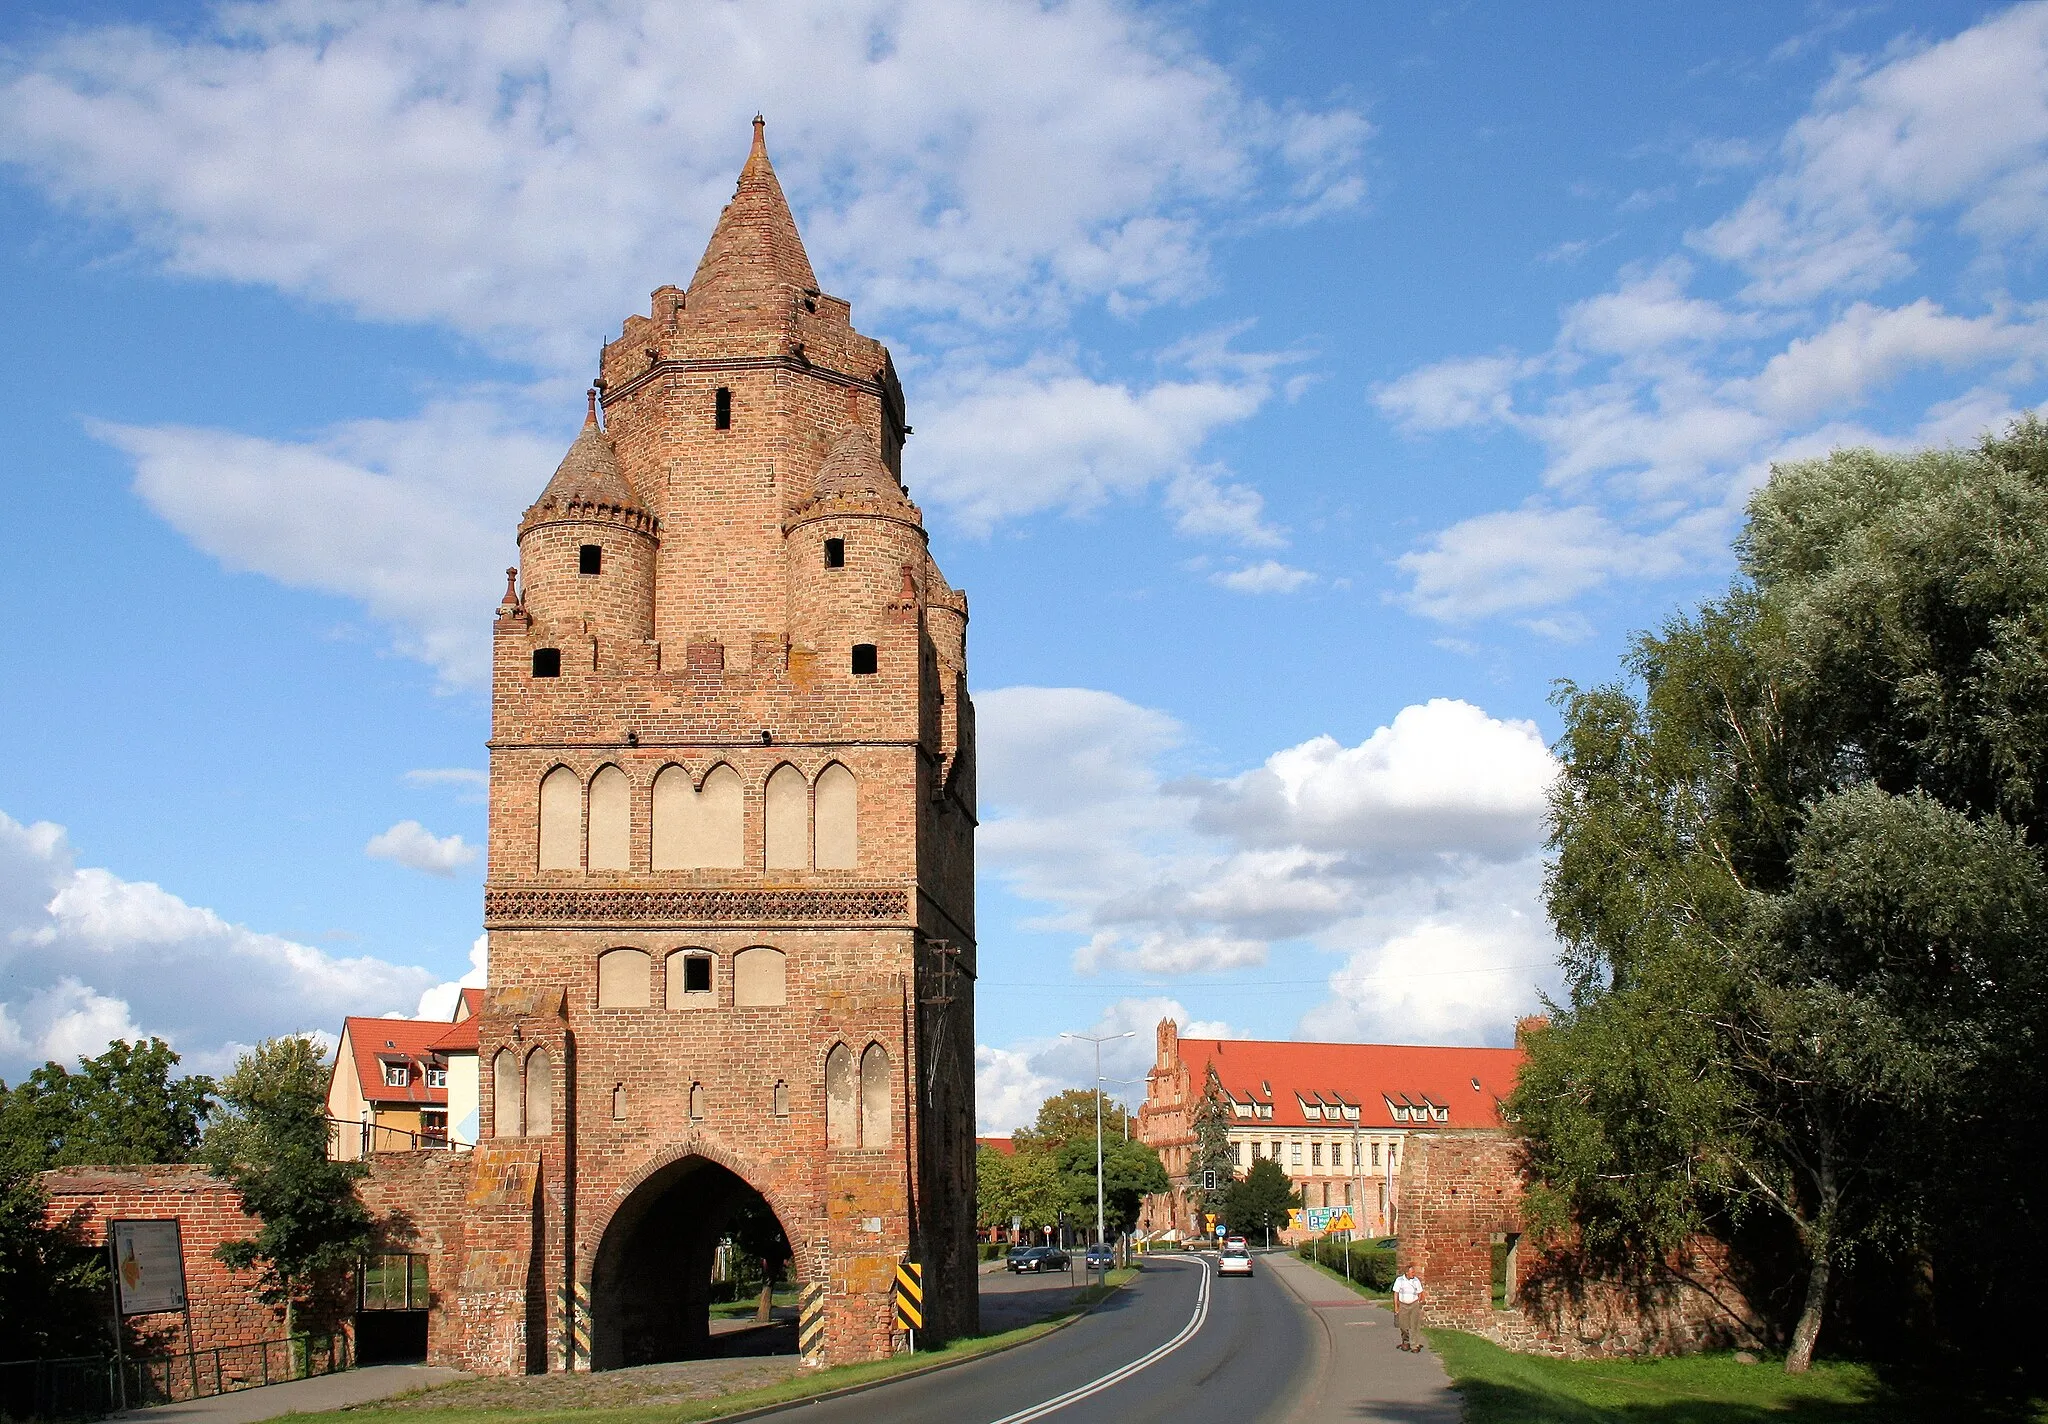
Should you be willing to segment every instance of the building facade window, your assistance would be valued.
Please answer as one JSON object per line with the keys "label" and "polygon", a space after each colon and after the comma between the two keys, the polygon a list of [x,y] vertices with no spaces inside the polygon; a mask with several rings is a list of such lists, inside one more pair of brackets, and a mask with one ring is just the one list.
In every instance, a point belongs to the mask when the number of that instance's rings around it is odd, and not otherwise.
{"label": "building facade window", "polygon": [[447,1068],[442,1065],[428,1065],[425,1075],[426,1086],[430,1089],[445,1089],[447,1085]]}
{"label": "building facade window", "polygon": [[732,428],[732,394],[730,388],[718,387],[714,394],[714,425],[717,430],[728,430]]}
{"label": "building facade window", "polygon": [[410,1081],[409,1065],[402,1063],[386,1062],[383,1066],[383,1084],[388,1087],[406,1087]]}
{"label": "building facade window", "polygon": [[1311,1144],[1310,1151],[1311,1156],[1310,1165],[1320,1168],[1323,1164],[1323,1144],[1318,1142]]}
{"label": "building facade window", "polygon": [[579,574],[589,576],[602,574],[602,546],[593,544],[586,544],[579,547]]}

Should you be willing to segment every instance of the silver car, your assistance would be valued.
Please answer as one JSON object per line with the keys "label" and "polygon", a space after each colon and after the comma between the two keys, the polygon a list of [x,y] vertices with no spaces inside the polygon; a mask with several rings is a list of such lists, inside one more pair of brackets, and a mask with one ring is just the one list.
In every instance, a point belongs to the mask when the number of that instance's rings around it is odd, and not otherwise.
{"label": "silver car", "polygon": [[1218,1270],[1219,1275],[1240,1275],[1249,1276],[1253,1274],[1253,1264],[1251,1255],[1247,1247],[1241,1244],[1226,1243],[1220,1254]]}

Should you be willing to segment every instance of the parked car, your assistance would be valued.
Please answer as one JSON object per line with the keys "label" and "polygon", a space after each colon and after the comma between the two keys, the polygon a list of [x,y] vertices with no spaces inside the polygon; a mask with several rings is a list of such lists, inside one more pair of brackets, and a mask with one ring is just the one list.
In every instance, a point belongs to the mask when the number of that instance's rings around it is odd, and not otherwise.
{"label": "parked car", "polygon": [[1019,1273],[1029,1272],[1036,1273],[1069,1270],[1071,1265],[1069,1255],[1059,1248],[1050,1246],[1030,1248],[1021,1256],[1012,1258],[1009,1263],[1010,1270]]}
{"label": "parked car", "polygon": [[1218,1270],[1219,1275],[1240,1275],[1249,1276],[1253,1274],[1253,1264],[1250,1252],[1241,1240],[1226,1243],[1220,1255]]}
{"label": "parked car", "polygon": [[1018,1244],[1011,1247],[1004,1258],[1012,1270],[1017,1269],[1016,1264],[1021,1258],[1036,1248],[1026,1244]]}
{"label": "parked car", "polygon": [[1115,1252],[1113,1246],[1103,1243],[1089,1245],[1086,1252],[1085,1261],[1086,1270],[1095,1271],[1107,1271],[1115,1266]]}

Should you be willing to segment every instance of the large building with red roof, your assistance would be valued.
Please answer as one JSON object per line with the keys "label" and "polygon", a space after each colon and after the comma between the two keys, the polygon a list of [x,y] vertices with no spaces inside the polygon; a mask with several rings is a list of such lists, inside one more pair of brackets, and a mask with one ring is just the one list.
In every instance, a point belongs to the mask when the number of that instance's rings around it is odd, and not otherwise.
{"label": "large building with red roof", "polygon": [[1138,1118],[1138,1138],[1158,1150],[1172,1185],[1169,1192],[1147,1201],[1142,1226],[1153,1231],[1197,1231],[1189,1186],[1196,1117],[1212,1072],[1225,1102],[1233,1167],[1239,1175],[1260,1159],[1276,1160],[1303,1194],[1304,1223],[1323,1223],[1346,1208],[1360,1233],[1391,1236],[1398,1228],[1398,1169],[1405,1145],[1416,1133],[1502,1128],[1501,1104],[1512,1091],[1523,1056],[1519,1049],[1249,1040],[1181,1037],[1175,1022],[1165,1018],[1156,1030],[1157,1053]]}

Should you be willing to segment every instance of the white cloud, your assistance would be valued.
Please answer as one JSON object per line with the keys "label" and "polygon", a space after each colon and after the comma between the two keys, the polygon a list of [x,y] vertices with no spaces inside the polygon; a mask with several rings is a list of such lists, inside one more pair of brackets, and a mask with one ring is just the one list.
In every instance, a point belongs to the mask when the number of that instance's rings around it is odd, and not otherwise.
{"label": "white cloud", "polygon": [[[1673,578],[1726,560],[1726,540],[1771,464],[1851,442],[1898,448],[1917,438],[1970,441],[2000,414],[2043,398],[2044,312],[2013,303],[1997,284],[2006,268],[2030,261],[2048,211],[2048,6],[2019,6],[1943,43],[1900,42],[1877,61],[1844,61],[1778,147],[1775,159],[1732,212],[1688,238],[1692,252],[1724,266],[1704,276],[1680,254],[1625,268],[1610,289],[1568,306],[1547,352],[1447,358],[1419,368],[1373,392],[1382,415],[1412,435],[1462,428],[1512,430],[1543,449],[1545,498],[1460,521],[1394,561],[1408,583],[1399,600],[1421,616],[1452,623],[1505,616],[1546,637],[1585,637],[1592,625],[1571,603],[1616,581]],[[1923,293],[1838,306],[1843,294],[1872,293],[1913,273],[1923,250],[1976,245],[1978,259],[1960,270],[1961,299],[1945,303]],[[1903,389],[1922,404],[1880,430],[1857,427],[1848,418],[1886,389]],[[1743,144],[1696,147],[1691,162],[1724,170],[1749,163],[1756,152]],[[1696,283],[1727,284],[1729,268],[1740,288],[1732,297],[1699,295]]]}
{"label": "white cloud", "polygon": [[488,981],[488,936],[480,933],[472,944],[469,955],[470,969],[457,980],[444,982],[424,991],[413,1015],[415,1019],[441,1021],[451,1020],[462,990],[468,988],[484,988]]}
{"label": "white cloud", "polygon": [[419,789],[454,787],[460,800],[481,803],[487,799],[489,778],[487,772],[473,768],[426,768],[405,771],[402,779],[407,786]]}
{"label": "white cloud", "polygon": [[[1468,1037],[1510,1020],[1531,977],[1501,953],[1524,954],[1529,941],[1501,931],[1503,905],[1548,946],[1538,895],[1546,795],[1556,767],[1533,724],[1496,719],[1467,703],[1442,699],[1407,708],[1354,747],[1323,736],[1274,753],[1261,766],[1232,777],[1166,777],[1161,766],[1182,739],[1173,720],[1108,694],[1078,689],[1005,688],[977,694],[986,814],[978,846],[980,859],[1012,892],[1048,907],[1037,928],[1074,935],[1078,970],[1172,976],[1240,969],[1264,963],[1275,943],[1300,940],[1356,961],[1423,930],[1470,938],[1475,966],[1495,979],[1476,992],[1464,978],[1433,987],[1419,979],[1403,988],[1412,1011]],[[1418,961],[1395,954],[1392,973]]]}
{"label": "white cloud", "polygon": [[1210,574],[1210,581],[1234,592],[1250,594],[1291,593],[1314,581],[1316,576],[1311,572],[1273,560],[1264,561]]}
{"label": "white cloud", "polygon": [[[1069,1088],[1092,1088],[1096,1072],[1095,1045],[1081,1040],[1053,1037],[1023,1041],[1006,1048],[979,1043],[976,1050],[977,1132],[984,1135],[1006,1135],[1035,1121],[1040,1104],[1049,1096]],[[1193,1020],[1179,1001],[1166,996],[1124,997],[1111,1004],[1087,1032],[1096,1036],[1129,1034],[1102,1044],[1101,1069],[1108,1101],[1120,1101],[1134,1111],[1145,1094],[1142,1079],[1154,1060],[1154,1036],[1158,1022],[1169,1017],[1177,1022],[1181,1033],[1197,1037],[1243,1037],[1225,1022]]]}
{"label": "white cloud", "polygon": [[406,819],[371,837],[365,846],[365,854],[372,858],[388,860],[415,870],[445,878],[452,877],[458,869],[475,862],[480,854],[480,847],[468,845],[458,833],[437,838],[416,820]]}
{"label": "white cloud", "polygon": [[62,828],[46,822],[25,826],[0,813],[0,1070],[11,1077],[49,1058],[96,1054],[113,1038],[155,1034],[174,1044],[194,1071],[216,1071],[231,1065],[236,1046],[273,1034],[328,1027],[350,1013],[384,1013],[417,1001],[433,980],[426,970],[367,957],[337,958],[310,947],[231,923],[150,883],[126,880],[103,868],[78,868]]}

